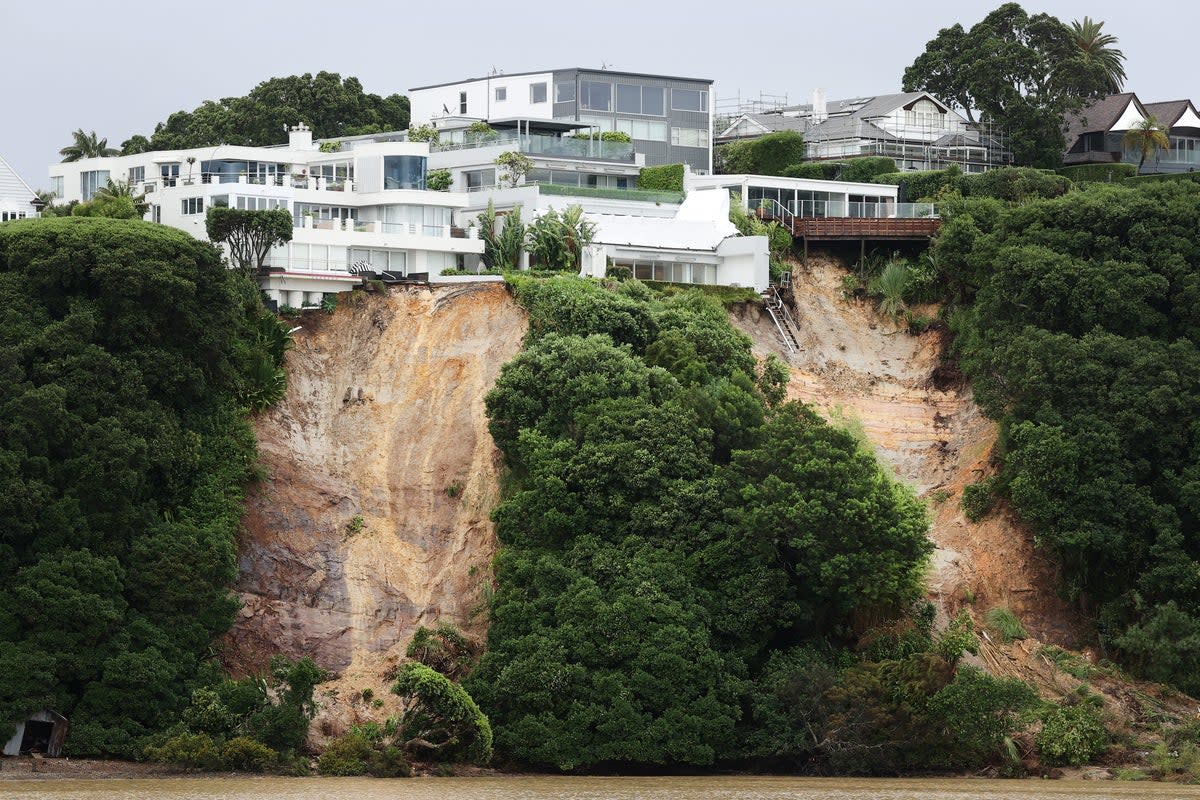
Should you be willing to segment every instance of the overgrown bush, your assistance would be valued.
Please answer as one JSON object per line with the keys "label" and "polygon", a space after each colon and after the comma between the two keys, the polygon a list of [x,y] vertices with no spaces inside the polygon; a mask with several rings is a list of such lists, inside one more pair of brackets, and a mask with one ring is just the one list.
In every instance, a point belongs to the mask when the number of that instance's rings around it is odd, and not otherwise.
{"label": "overgrown bush", "polygon": [[737,174],[782,175],[787,168],[802,161],[805,153],[805,144],[802,134],[792,131],[781,131],[767,134],[758,138],[728,143],[714,149],[714,167],[717,174]]}
{"label": "overgrown bush", "polygon": [[225,769],[251,771],[260,771],[275,762],[277,755],[275,751],[260,742],[245,736],[239,736],[228,740],[221,749],[221,760]]}
{"label": "overgrown bush", "polygon": [[1099,182],[1104,183],[1118,183],[1137,174],[1137,166],[1132,164],[1117,163],[1109,164],[1088,164],[1069,166],[1058,169],[1057,172],[1077,185]]}
{"label": "overgrown bush", "polygon": [[984,519],[992,510],[996,501],[997,479],[993,476],[963,487],[960,504],[964,514],[969,521],[977,523]]}
{"label": "overgrown bush", "polygon": [[1040,757],[1048,765],[1079,766],[1090,762],[1107,747],[1108,737],[1098,712],[1092,703],[1084,701],[1071,705],[1053,707],[1043,715],[1043,726],[1036,736],[1035,741]]}
{"label": "overgrown bush", "polygon": [[324,776],[359,776],[367,774],[368,762],[375,754],[375,748],[369,739],[361,733],[348,733],[329,742],[318,759],[318,770]]}
{"label": "overgrown bush", "polygon": [[1028,634],[1018,618],[1009,608],[1001,606],[994,606],[985,613],[984,620],[989,629],[1005,643],[1010,643],[1016,640],[1028,638]]}
{"label": "overgrown bush", "polygon": [[638,188],[646,190],[684,192],[684,164],[670,164],[656,166],[642,167],[639,172]]}

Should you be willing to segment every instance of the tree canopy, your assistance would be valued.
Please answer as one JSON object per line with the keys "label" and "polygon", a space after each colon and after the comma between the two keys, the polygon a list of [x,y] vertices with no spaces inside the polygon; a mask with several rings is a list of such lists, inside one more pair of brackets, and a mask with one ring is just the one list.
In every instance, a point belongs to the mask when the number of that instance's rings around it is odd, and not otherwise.
{"label": "tree canopy", "polygon": [[227,590],[235,572],[234,536],[241,514],[241,487],[250,474],[256,448],[242,405],[255,386],[249,369],[259,346],[253,330],[260,324],[257,291],[224,266],[216,249],[177,230],[138,221],[69,217],[18,222],[0,226],[0,417],[0,589],[0,729],[44,706],[55,708],[73,721],[68,751],[141,757],[143,737],[165,725],[205,672],[212,639],[229,627],[237,603]]}
{"label": "tree canopy", "polygon": [[1029,15],[1018,3],[1004,3],[966,31],[960,23],[941,30],[903,74],[904,91],[925,90],[964,112],[973,121],[978,110],[982,120],[995,123],[1004,131],[1018,164],[1055,167],[1060,163],[1064,147],[1063,122],[1065,113],[1080,108],[1087,100],[1107,94],[1124,58],[1120,51],[1102,49],[1113,42],[1097,42],[1089,49],[1080,44],[1076,32],[1053,16],[1044,13]]}
{"label": "tree canopy", "polygon": [[525,350],[506,366],[486,402],[493,435],[512,471],[513,483],[495,514],[500,542],[488,649],[465,683],[494,725],[497,751],[505,757],[566,770],[606,764],[709,764],[746,754],[743,708],[762,663],[774,649],[810,642],[843,644],[853,639],[856,613],[900,613],[919,595],[928,544],[924,512],[908,492],[889,481],[849,434],[832,428],[803,406],[781,403],[777,370],[757,366],[747,338],[730,327],[724,308],[696,292],[655,300],[635,281],[610,291],[577,278],[517,280],[517,297],[531,312],[531,334]]}
{"label": "tree canopy", "polygon": [[232,263],[250,277],[262,270],[265,260],[272,248],[291,241],[293,234],[293,217],[286,209],[251,210],[212,206],[206,211],[206,233],[213,243],[229,245]]}
{"label": "tree canopy", "polygon": [[158,124],[150,137],[136,135],[125,141],[121,151],[125,155],[152,150],[184,149],[224,144],[258,146],[287,143],[289,126],[303,122],[311,128],[316,139],[406,129],[409,121],[408,97],[396,93],[385,97],[365,92],[358,78],[323,71],[318,73],[272,78],[259,84],[245,96],[206,101],[192,111],[177,111]]}
{"label": "tree canopy", "polygon": [[73,140],[71,144],[59,150],[63,162],[72,162],[87,158],[113,156],[118,155],[121,151],[108,147],[107,138],[98,138],[94,130],[87,134],[80,128],[72,133]]}
{"label": "tree canopy", "polygon": [[973,378],[976,399],[1001,424],[1004,464],[1000,481],[1018,514],[1033,526],[1038,540],[1060,556],[1067,592],[1096,615],[1103,643],[1151,678],[1171,681],[1190,692],[1200,691],[1200,579],[1200,432],[1195,421],[1200,413],[1200,250],[1193,232],[1200,213],[1200,185],[1180,182],[1133,188],[1099,185],[1059,198],[1006,208],[982,199],[947,205],[948,220],[934,248],[936,263],[970,306],[955,318],[962,369]]}

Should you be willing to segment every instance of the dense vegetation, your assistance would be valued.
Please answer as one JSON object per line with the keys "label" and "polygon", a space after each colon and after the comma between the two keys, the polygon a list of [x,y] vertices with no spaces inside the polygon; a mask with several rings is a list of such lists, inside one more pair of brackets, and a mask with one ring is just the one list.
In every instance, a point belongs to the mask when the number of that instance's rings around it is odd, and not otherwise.
{"label": "dense vegetation", "polygon": [[961,366],[973,378],[977,402],[1002,424],[1003,469],[994,489],[1009,496],[1016,512],[1033,526],[1039,541],[1060,555],[1067,592],[1095,615],[1103,645],[1150,678],[1170,681],[1190,692],[1200,691],[1200,427],[1200,245],[1195,234],[1200,212],[1200,188],[1189,181],[1121,187],[1097,184],[1063,197],[1008,207],[993,199],[966,198],[945,204],[947,221],[932,253],[952,296],[967,306],[953,320]]}
{"label": "dense vegetation", "polygon": [[928,544],[924,511],[908,492],[889,480],[849,433],[834,429],[801,404],[783,402],[784,370],[775,360],[757,367],[746,338],[732,328],[722,307],[696,291],[654,293],[635,280],[604,285],[571,278],[515,279],[514,291],[531,316],[526,349],[505,367],[487,402],[491,431],[510,468],[505,496],[495,515],[500,542],[487,653],[465,684],[493,723],[497,752],[506,759],[563,770],[642,765],[705,765],[734,761],[782,767],[883,773],[914,766],[970,766],[1001,758],[1003,739],[1037,713],[1030,690],[959,666],[960,654],[975,647],[969,621],[960,620],[942,637],[931,636],[931,608],[917,605]]}
{"label": "dense vegetation", "polygon": [[277,397],[280,361],[288,339],[275,320],[261,311],[256,288],[223,266],[218,250],[179,231],[137,221],[72,217],[0,225],[0,516],[0,732],[28,712],[50,707],[72,719],[69,752],[141,756],[144,736],[163,727],[186,703],[192,688],[214,677],[206,664],[212,639],[229,627],[237,603],[227,590],[235,571],[234,533],[241,513],[241,488],[253,472],[255,447],[244,409]]}
{"label": "dense vegetation", "polygon": [[158,123],[150,137],[136,135],[122,143],[121,154],[212,146],[220,144],[259,146],[287,143],[287,127],[303,122],[312,129],[314,138],[326,138],[406,129],[409,122],[409,102],[406,96],[395,94],[383,97],[365,92],[358,78],[323,71],[313,74],[273,78],[260,83],[245,96],[206,101],[191,111],[181,110],[170,115],[165,122]]}

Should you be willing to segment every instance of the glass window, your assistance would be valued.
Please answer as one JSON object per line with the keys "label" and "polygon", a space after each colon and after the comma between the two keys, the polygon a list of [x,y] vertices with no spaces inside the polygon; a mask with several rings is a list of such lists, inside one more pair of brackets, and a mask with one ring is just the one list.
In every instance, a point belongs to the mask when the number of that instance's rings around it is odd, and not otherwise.
{"label": "glass window", "polygon": [[145,166],[139,166],[137,167],[130,167],[128,174],[128,181],[132,186],[145,182]]}
{"label": "glass window", "polygon": [[700,112],[707,111],[707,92],[698,90],[672,89],[672,108],[676,110]]}
{"label": "glass window", "polygon": [[664,89],[660,87],[642,87],[642,114],[662,116],[665,112],[664,107]]}
{"label": "glass window", "polygon": [[109,170],[94,170],[80,173],[80,187],[82,199],[85,201],[90,200],[96,191],[106,185],[110,175]]}
{"label": "glass window", "polygon": [[467,93],[464,91],[459,93],[459,113],[465,115],[467,112]]}
{"label": "glass window", "polygon": [[507,100],[506,99],[507,94],[506,87],[500,86],[494,89],[495,100],[498,102]]}
{"label": "glass window", "polygon": [[606,82],[590,81],[580,81],[580,106],[585,109],[603,111],[611,111],[612,99],[612,84]]}
{"label": "glass window", "polygon": [[191,198],[183,198],[181,202],[181,213],[184,215],[192,215],[204,213],[204,202],[202,197],[193,197]]}
{"label": "glass window", "polygon": [[172,187],[176,185],[179,176],[180,168],[180,163],[162,164],[160,171],[163,186],[168,187]]}
{"label": "glass window", "polygon": [[492,169],[487,169],[466,171],[463,173],[468,191],[474,191],[495,186],[496,182],[496,171],[493,167]]}
{"label": "glass window", "polygon": [[635,85],[617,84],[616,91],[616,112],[625,113],[638,114],[642,113],[642,106],[641,87]]}
{"label": "glass window", "polygon": [[50,178],[50,191],[58,198],[62,198],[64,195],[64,176],[55,176]]}
{"label": "glass window", "polygon": [[555,92],[556,98],[555,102],[574,102],[576,98],[576,88],[574,82],[555,83]]}
{"label": "glass window", "polygon": [[671,127],[671,143],[675,146],[700,147],[709,147],[708,132],[706,129],[700,129]]}
{"label": "glass window", "polygon": [[547,84],[544,82],[530,84],[530,103],[544,103],[547,99]]}
{"label": "glass window", "polygon": [[384,156],[384,189],[414,189],[423,190],[425,187],[427,158],[423,156]]}

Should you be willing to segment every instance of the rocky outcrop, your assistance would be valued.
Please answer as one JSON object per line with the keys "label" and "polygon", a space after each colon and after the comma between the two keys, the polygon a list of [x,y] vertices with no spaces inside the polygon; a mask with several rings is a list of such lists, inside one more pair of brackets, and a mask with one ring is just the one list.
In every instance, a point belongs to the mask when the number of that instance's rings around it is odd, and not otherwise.
{"label": "rocky outcrop", "polygon": [[302,316],[288,360],[289,385],[285,400],[254,423],[265,477],[250,493],[239,550],[239,577],[235,587],[244,607],[226,642],[226,662],[235,672],[261,668],[273,653],[310,657],[332,671],[369,674],[386,661],[393,663],[417,626],[447,620],[480,635],[485,620],[479,609],[496,544],[489,516],[498,498],[499,457],[487,430],[483,399],[504,363],[519,351],[526,319],[501,284],[475,284],[453,288],[402,288],[385,293],[345,295],[333,316],[313,312]]}

